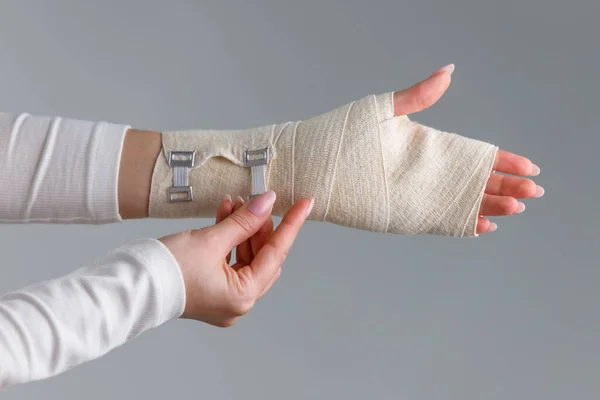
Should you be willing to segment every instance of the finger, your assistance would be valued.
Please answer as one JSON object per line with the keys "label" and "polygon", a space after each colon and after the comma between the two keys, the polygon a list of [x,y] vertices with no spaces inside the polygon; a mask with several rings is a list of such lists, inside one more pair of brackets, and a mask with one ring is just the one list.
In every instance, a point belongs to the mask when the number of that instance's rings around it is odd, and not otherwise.
{"label": "finger", "polygon": [[409,88],[394,93],[394,115],[398,116],[410,114],[418,112],[428,108],[437,102],[446,91],[451,83],[451,75],[454,70],[454,65],[451,64],[433,73],[431,76]]}
{"label": "finger", "polygon": [[505,216],[523,212],[525,210],[525,206],[522,202],[518,202],[515,198],[507,196],[501,196],[486,194],[484,194],[479,214],[483,216]]}
{"label": "finger", "polygon": [[273,222],[272,218],[269,218],[256,234],[250,238],[250,242],[253,256],[257,254],[267,241],[273,232]]}
{"label": "finger", "polygon": [[495,231],[497,229],[497,225],[493,222],[489,221],[486,217],[479,216],[476,230],[477,234],[479,234],[491,232]]}
{"label": "finger", "polygon": [[497,174],[492,174],[488,180],[485,190],[485,193],[493,195],[508,196],[520,199],[533,198],[538,198],[544,195],[544,189],[540,186],[535,184],[531,179]]}
{"label": "finger", "polygon": [[258,299],[262,298],[271,288],[276,281],[277,281],[281,274],[282,268],[283,267],[279,267],[272,279],[267,286],[266,286],[258,297]]}
{"label": "finger", "polygon": [[231,196],[228,194],[226,194],[217,209],[216,219],[216,223],[218,224],[231,214],[233,206]]}
{"label": "finger", "polygon": [[[229,194],[226,194],[223,200],[217,209],[216,223],[218,224],[230,215],[233,211],[233,205],[231,197]],[[231,257],[231,253],[230,251],[226,257],[226,263],[229,264]]]}
{"label": "finger", "polygon": [[284,216],[281,222],[256,256],[250,265],[253,278],[260,289],[259,294],[265,288],[272,279],[278,269],[283,263],[299,231],[311,210],[315,200],[301,200],[292,206]]}
{"label": "finger", "polygon": [[537,176],[540,172],[540,168],[527,158],[502,150],[498,150],[494,164],[494,170],[505,173],[510,174],[524,176]]}
{"label": "finger", "polygon": [[[245,240],[236,247],[236,263],[243,264],[241,265],[246,265],[250,263],[253,257],[252,252],[250,245],[249,240]],[[240,209],[245,203],[245,202],[241,196],[237,196],[234,208],[234,212]]]}
{"label": "finger", "polygon": [[211,233],[215,239],[214,247],[216,251],[222,251],[224,255],[233,248],[248,239],[257,232],[270,216],[271,211],[276,198],[275,192],[270,190],[254,198],[218,224],[209,228]]}

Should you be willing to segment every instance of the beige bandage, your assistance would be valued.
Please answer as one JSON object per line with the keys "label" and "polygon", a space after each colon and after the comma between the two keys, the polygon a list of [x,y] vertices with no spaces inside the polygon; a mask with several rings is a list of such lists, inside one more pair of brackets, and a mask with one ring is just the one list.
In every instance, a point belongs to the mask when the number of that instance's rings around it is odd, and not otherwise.
{"label": "beige bandage", "polygon": [[[328,222],[371,231],[404,234],[432,234],[458,236],[475,236],[479,209],[486,183],[492,170],[497,147],[484,142],[433,129],[412,121],[406,116],[393,116],[393,92],[366,97],[305,121],[290,122],[245,130],[225,131],[208,130],[165,132],[163,136],[163,152],[158,158],[154,169],[149,210],[150,217],[170,218],[185,217],[212,217],[225,194],[247,196],[251,195],[251,169],[245,165],[246,150],[269,149],[270,162],[265,166],[266,186],[278,193],[273,215],[282,215],[297,199],[316,198],[310,219]],[[168,202],[168,190],[174,183],[174,170],[169,164],[169,155],[175,151],[194,151],[194,166],[184,171],[193,190],[193,201]]]}

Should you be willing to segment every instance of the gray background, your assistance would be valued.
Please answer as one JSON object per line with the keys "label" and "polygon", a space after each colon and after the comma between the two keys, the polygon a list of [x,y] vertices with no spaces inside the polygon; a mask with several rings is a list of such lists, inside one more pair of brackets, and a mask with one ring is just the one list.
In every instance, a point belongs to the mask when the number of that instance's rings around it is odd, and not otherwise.
{"label": "gray background", "polygon": [[[104,357],[49,380],[15,387],[1,394],[6,399],[106,399],[110,398],[287,399],[596,399],[600,397],[600,269],[598,265],[598,147],[600,3],[593,0],[552,1],[532,0],[375,1],[309,0],[283,1],[0,1],[0,109],[126,123],[141,128],[240,128],[309,117],[368,94],[408,87],[450,61],[457,65],[451,89],[435,107],[412,118],[428,125],[482,139],[531,158],[543,168],[538,180],[546,189],[546,197],[531,202],[523,215],[500,219],[498,231],[475,240],[383,235],[309,222],[294,246],[279,282],[257,307],[235,327],[224,330],[189,321],[174,321],[145,334]],[[106,226],[1,226],[0,230],[3,259],[0,293],[65,273],[136,237],[153,237],[211,223],[207,220],[164,221],[147,220]]]}

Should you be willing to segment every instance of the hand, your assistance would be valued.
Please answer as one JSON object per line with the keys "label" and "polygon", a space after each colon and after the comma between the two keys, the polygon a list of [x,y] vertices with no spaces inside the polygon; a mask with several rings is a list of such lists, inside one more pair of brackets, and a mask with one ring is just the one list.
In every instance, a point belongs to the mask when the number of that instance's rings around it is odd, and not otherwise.
{"label": "hand", "polygon": [[[533,181],[520,176],[537,176],[541,169],[527,158],[499,149],[494,164],[494,172],[490,175],[481,204],[477,228],[477,233],[483,233],[495,231],[498,225],[489,221],[485,216],[506,216],[523,212],[526,206],[516,199],[538,198],[544,194],[544,189]],[[428,78],[407,89],[395,92],[394,97],[394,111],[396,116],[412,114],[428,108],[438,101],[450,85],[454,65],[449,65],[435,72]],[[496,174],[496,171],[517,176],[508,176]]]}
{"label": "hand", "polygon": [[[306,218],[310,213],[313,202],[308,200],[300,200],[290,208],[274,232],[271,213],[275,198],[275,192],[269,191],[251,200],[246,205],[240,197],[234,206],[229,195],[218,207],[216,225],[204,228],[167,236],[159,239],[171,251],[181,268],[186,290],[186,305],[182,317],[202,321],[220,327],[229,327],[252,308],[257,300],[267,292],[278,278],[281,272],[281,266]],[[232,249],[237,246],[236,263],[230,266],[229,262]]]}

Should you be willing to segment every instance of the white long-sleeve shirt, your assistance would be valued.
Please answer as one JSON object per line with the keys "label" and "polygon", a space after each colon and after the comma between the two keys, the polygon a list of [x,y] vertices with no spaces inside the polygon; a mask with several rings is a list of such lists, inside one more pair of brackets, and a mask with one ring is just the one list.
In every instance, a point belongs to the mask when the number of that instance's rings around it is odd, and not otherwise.
{"label": "white long-sleeve shirt", "polygon": [[[51,377],[77,365],[100,356],[146,330],[182,314],[185,303],[185,289],[179,266],[169,250],[156,239],[140,239],[113,251],[104,257],[63,277],[35,284],[0,297],[0,390],[14,384]],[[119,166],[124,136],[129,126],[26,115],[0,114],[0,223],[104,223],[120,221],[117,196]]]}

